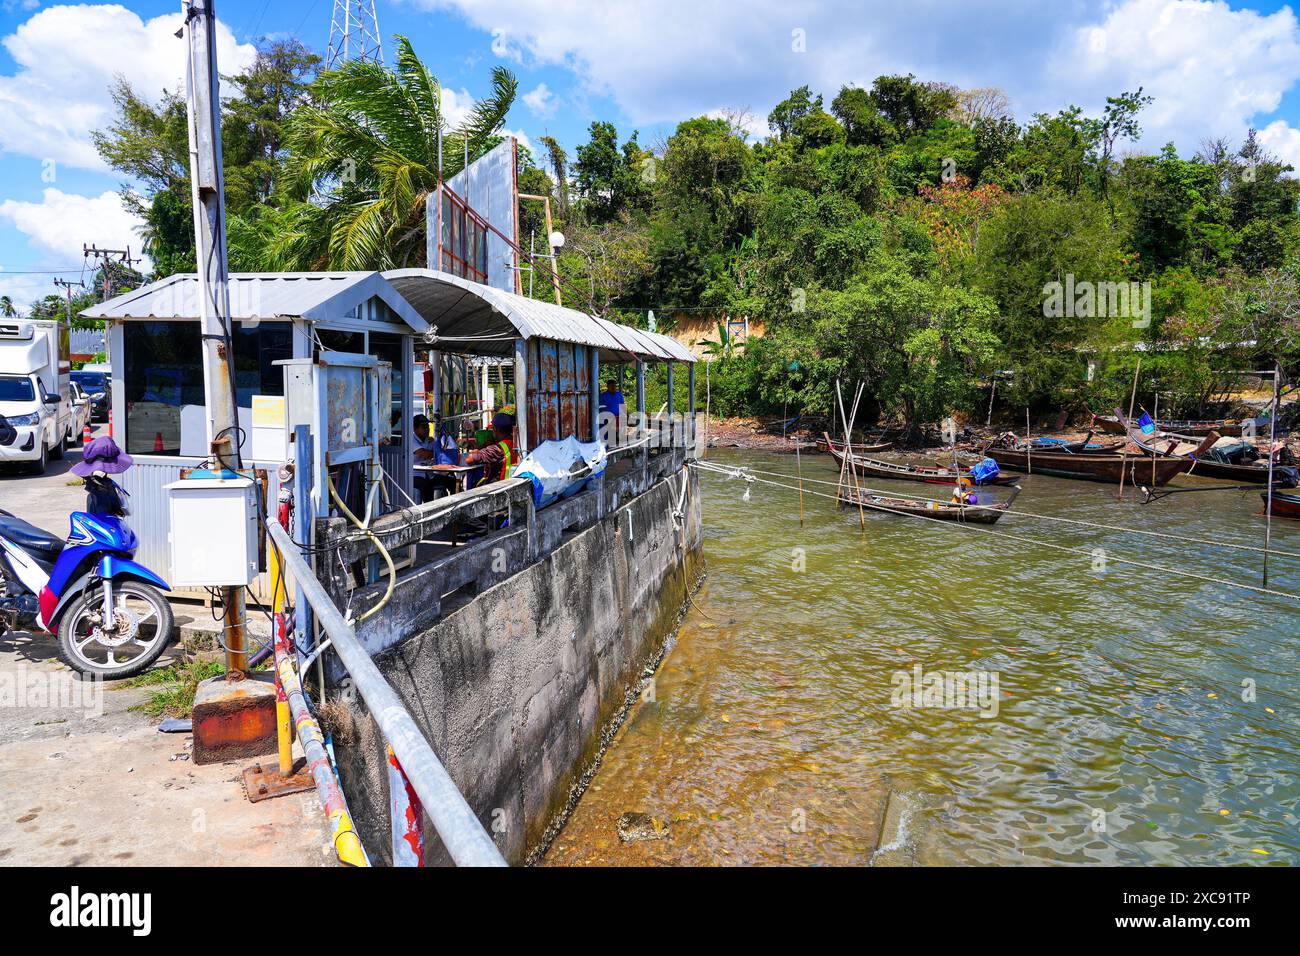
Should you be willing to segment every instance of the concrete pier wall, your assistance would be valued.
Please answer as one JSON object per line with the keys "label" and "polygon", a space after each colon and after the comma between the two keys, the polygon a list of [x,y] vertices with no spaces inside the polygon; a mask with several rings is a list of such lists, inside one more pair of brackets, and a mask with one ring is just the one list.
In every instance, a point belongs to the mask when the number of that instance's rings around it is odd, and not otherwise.
{"label": "concrete pier wall", "polygon": [[[402,699],[510,864],[528,863],[554,836],[640,686],[644,670],[656,665],[703,570],[698,478],[685,468],[662,479],[631,500],[600,508],[600,517],[577,533],[556,528],[543,558],[471,598],[430,627],[377,653],[375,663]],[[345,791],[372,860],[387,862],[391,857],[385,744],[359,698],[350,699],[345,682],[328,711]],[[428,865],[449,862],[431,825],[425,831]],[[583,504],[575,498],[562,507],[579,511]]]}

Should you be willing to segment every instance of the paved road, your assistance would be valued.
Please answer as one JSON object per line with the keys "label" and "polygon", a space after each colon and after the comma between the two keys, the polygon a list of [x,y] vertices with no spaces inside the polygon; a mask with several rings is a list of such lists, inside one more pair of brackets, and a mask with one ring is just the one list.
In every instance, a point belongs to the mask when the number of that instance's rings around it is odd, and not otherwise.
{"label": "paved road", "polygon": [[[0,865],[329,865],[335,860],[327,827],[314,791],[249,805],[244,796],[240,777],[245,764],[194,765],[190,759],[190,735],[158,733],[156,722],[133,708],[144,700],[147,692],[118,684],[86,685],[59,661],[52,635],[19,633],[0,636],[0,855]],[[78,447],[41,477],[0,472],[0,502],[4,508],[56,534],[67,534],[67,514],[85,507],[80,481],[66,471],[81,455]]]}

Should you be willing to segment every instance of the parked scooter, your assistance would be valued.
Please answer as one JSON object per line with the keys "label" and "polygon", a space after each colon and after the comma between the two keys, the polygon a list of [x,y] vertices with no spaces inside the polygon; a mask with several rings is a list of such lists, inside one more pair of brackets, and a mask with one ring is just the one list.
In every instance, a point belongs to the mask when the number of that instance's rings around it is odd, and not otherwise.
{"label": "parked scooter", "polygon": [[124,491],[108,476],[124,472],[133,462],[110,438],[97,438],[85,446],[83,461],[70,469],[86,481],[88,509],[70,515],[70,532],[66,542],[0,509],[0,632],[36,625],[58,635],[60,659],[80,673],[108,679],[125,678],[145,670],[159,657],[170,638],[174,622],[170,605],[161,592],[171,588],[156,574],[131,559],[139,545],[135,533],[120,520],[127,512],[123,499]]}

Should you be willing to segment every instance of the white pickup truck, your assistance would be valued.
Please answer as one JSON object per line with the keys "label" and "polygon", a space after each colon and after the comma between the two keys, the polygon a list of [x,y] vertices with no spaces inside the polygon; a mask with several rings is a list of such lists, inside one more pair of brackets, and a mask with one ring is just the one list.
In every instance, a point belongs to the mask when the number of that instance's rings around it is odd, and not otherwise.
{"label": "white pickup truck", "polygon": [[61,458],[72,435],[72,412],[69,387],[70,345],[67,326],[55,320],[0,319],[0,413],[17,431],[16,439],[8,445],[0,445],[0,463],[25,463],[37,474],[43,473],[50,458]]}

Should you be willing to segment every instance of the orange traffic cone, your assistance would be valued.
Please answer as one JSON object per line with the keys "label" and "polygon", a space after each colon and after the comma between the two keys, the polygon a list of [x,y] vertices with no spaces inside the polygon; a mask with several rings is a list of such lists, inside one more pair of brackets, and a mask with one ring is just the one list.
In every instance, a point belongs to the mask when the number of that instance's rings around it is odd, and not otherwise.
{"label": "orange traffic cone", "polygon": [[163,440],[161,432],[157,432],[154,444],[154,452],[156,453],[165,451],[164,450]]}
{"label": "orange traffic cone", "polygon": [[83,447],[89,444],[92,439],[92,430],[89,424],[88,424],[83,427],[82,440]]}

